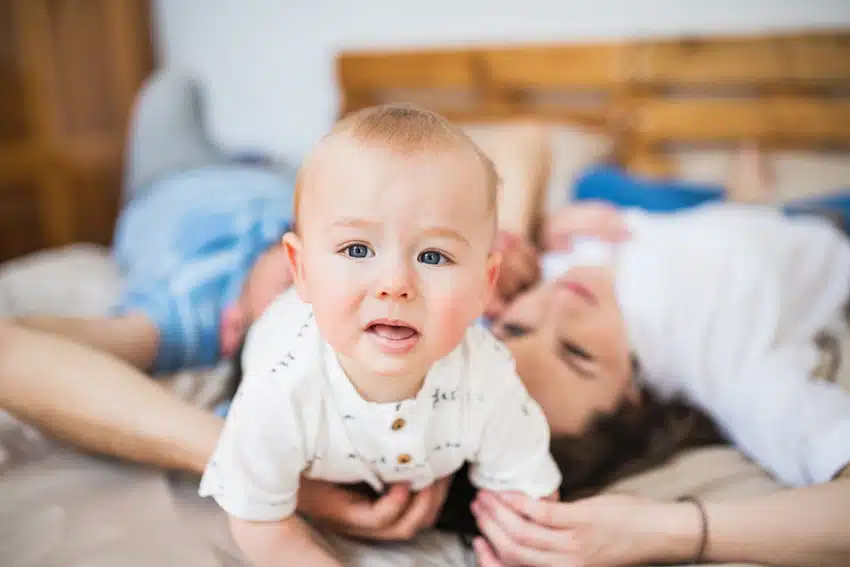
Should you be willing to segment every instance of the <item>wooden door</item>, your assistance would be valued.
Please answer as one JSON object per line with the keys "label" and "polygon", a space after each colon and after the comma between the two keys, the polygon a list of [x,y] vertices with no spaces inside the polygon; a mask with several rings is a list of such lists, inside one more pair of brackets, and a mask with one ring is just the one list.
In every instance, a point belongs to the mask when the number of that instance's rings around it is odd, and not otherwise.
{"label": "wooden door", "polygon": [[34,251],[80,241],[108,244],[110,240],[119,199],[122,161],[126,128],[134,95],[152,67],[149,3],[145,0],[0,0],[0,261]]}

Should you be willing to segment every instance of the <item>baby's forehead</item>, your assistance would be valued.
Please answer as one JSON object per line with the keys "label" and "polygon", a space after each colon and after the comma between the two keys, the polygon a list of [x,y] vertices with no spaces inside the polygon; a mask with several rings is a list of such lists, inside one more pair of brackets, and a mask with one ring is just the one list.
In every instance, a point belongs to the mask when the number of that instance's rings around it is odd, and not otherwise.
{"label": "baby's forehead", "polygon": [[327,194],[349,194],[373,185],[387,184],[400,179],[409,179],[414,176],[427,176],[441,179],[445,183],[481,184],[481,189],[487,191],[488,177],[473,148],[467,147],[460,143],[418,148],[413,150],[382,144],[372,144],[355,141],[345,141],[330,148],[311,165],[312,171],[304,188],[307,192]]}
{"label": "baby's forehead", "polygon": [[[317,214],[328,219],[325,209],[345,207],[352,201],[379,203],[379,207],[399,203],[404,208],[417,198],[427,200],[423,207],[433,210],[442,207],[448,210],[462,208],[452,212],[451,216],[495,217],[498,177],[489,170],[490,162],[483,158],[475,145],[459,136],[416,140],[414,144],[392,138],[365,139],[344,132],[333,134],[321,141],[304,163],[296,190],[296,214],[298,227],[305,227],[305,213],[314,219]],[[385,214],[392,214],[396,211],[384,208]],[[367,213],[378,214],[373,207]]]}
{"label": "baby's forehead", "polygon": [[482,168],[480,160],[473,144],[458,137],[447,138],[442,137],[420,141],[414,144],[406,143],[404,139],[377,139],[359,138],[343,131],[334,135],[323,141],[312,166],[319,172],[336,171],[340,165],[354,166],[367,160],[372,168],[391,169],[407,166],[413,167],[415,163],[423,161],[453,162],[457,165],[472,168]]}

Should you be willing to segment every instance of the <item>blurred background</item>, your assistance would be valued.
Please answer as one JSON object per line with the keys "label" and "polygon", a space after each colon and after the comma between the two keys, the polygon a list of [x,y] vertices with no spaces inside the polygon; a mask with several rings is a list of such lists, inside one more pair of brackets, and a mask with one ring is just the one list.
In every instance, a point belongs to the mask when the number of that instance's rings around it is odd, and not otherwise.
{"label": "blurred background", "polygon": [[334,61],[342,50],[416,47],[588,42],[695,35],[726,35],[850,28],[850,3],[845,0],[718,0],[711,2],[676,0],[529,0],[497,6],[486,0],[368,1],[317,0],[313,2],[269,0],[0,0],[0,260],[78,240],[108,244],[118,206],[128,117],[137,90],[154,68],[185,69],[204,84],[203,112],[208,136],[227,151],[266,153],[295,164],[337,115],[341,104]]}

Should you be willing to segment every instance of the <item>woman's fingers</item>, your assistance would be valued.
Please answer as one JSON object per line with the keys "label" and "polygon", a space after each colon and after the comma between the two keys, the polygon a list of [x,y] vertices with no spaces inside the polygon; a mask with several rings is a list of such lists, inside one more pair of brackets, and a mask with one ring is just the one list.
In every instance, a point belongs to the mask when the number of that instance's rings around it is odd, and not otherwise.
{"label": "woman's fingers", "polygon": [[558,528],[568,528],[583,524],[588,521],[587,514],[583,511],[586,507],[586,503],[571,503],[533,499],[523,494],[515,493],[505,493],[499,494],[491,493],[492,497],[497,499],[515,512],[537,523],[547,526]]}
{"label": "woman's fingers", "polygon": [[513,539],[491,513],[481,503],[476,501],[472,505],[472,510],[482,534],[486,537],[500,561],[506,565],[520,565],[530,567],[570,566],[574,564],[572,558],[567,554],[542,550],[523,545]]}
{"label": "woman's fingers", "polygon": [[499,560],[491,547],[484,538],[478,537],[473,540],[473,546],[479,567],[506,567]]}
{"label": "woman's fingers", "polygon": [[492,493],[480,491],[477,500],[492,519],[498,523],[503,531],[513,540],[522,545],[545,551],[568,551],[573,549],[573,542],[569,532],[533,522],[522,516],[516,511],[504,503]]}

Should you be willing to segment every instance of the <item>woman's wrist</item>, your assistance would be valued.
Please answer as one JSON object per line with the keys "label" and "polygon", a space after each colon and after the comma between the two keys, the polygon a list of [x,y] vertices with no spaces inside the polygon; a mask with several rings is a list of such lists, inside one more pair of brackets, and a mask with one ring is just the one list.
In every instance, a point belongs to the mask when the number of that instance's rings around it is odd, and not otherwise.
{"label": "woman's wrist", "polygon": [[658,509],[654,513],[655,521],[650,525],[654,526],[648,536],[648,551],[646,560],[653,562],[671,562],[688,564],[694,561],[700,551],[703,532],[705,528],[701,511],[692,501],[658,503]]}

